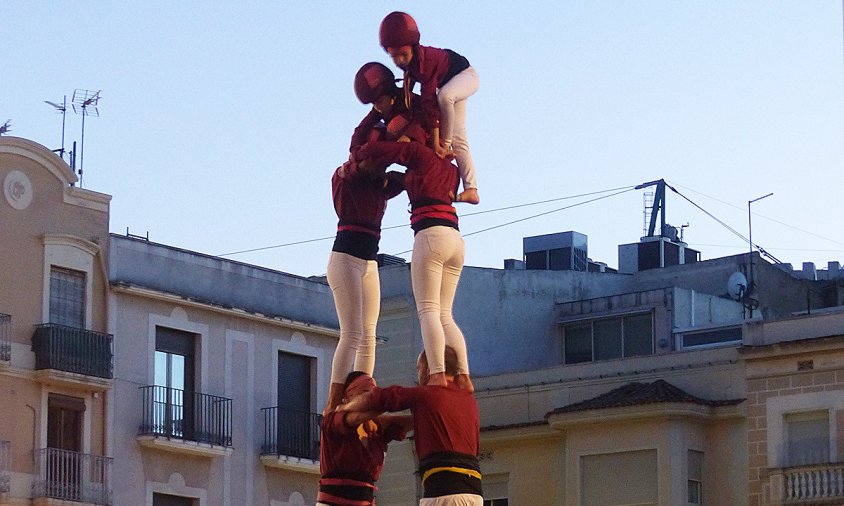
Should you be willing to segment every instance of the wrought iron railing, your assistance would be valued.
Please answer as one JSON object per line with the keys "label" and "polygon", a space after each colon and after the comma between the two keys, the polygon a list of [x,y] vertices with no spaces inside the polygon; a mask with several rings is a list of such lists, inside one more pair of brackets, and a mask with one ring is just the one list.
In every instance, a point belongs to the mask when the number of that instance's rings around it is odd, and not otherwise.
{"label": "wrought iron railing", "polygon": [[160,386],[145,386],[140,388],[142,392],[143,418],[139,431],[139,435],[155,435],[228,447],[232,447],[232,399]]}
{"label": "wrought iron railing", "polygon": [[318,460],[320,451],[319,445],[320,423],[322,418],[321,414],[288,409],[280,407],[261,408],[264,420],[264,442],[262,446],[262,454],[271,454]]}
{"label": "wrought iron railing", "polygon": [[835,464],[820,464],[783,469],[784,495],[784,501],[796,504],[801,502],[834,499],[844,499],[844,462]]}
{"label": "wrought iron railing", "polygon": [[101,505],[113,505],[112,474],[113,459],[111,458],[52,448],[35,450],[37,475],[33,484],[33,498],[48,498]]}
{"label": "wrought iron railing", "polygon": [[9,455],[10,449],[10,441],[0,441],[0,493],[5,493],[10,491],[10,459]]}
{"label": "wrought iron railing", "polygon": [[0,312],[0,361],[11,361],[11,316]]}
{"label": "wrought iron railing", "polygon": [[37,325],[32,340],[32,349],[35,354],[36,362],[35,370],[50,369],[109,379],[113,378],[112,367],[113,354],[112,349],[112,335],[89,330],[49,323]]}

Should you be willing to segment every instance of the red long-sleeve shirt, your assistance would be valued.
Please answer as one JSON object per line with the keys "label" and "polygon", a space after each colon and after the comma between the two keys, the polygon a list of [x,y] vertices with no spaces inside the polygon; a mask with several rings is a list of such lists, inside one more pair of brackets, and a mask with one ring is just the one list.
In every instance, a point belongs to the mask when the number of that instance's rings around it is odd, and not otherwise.
{"label": "red long-sleeve shirt", "polygon": [[[466,58],[451,50],[419,45],[414,47],[414,54],[410,64],[406,70],[405,79],[409,78],[420,83],[420,91],[425,119],[424,123],[428,129],[439,127],[440,113],[437,97],[437,89],[441,87],[453,77],[470,66]],[[412,83],[408,84],[407,89],[412,89]]]}
{"label": "red long-sleeve shirt", "polygon": [[373,142],[365,144],[353,154],[357,161],[370,159],[373,165],[383,167],[396,163],[406,167],[403,183],[411,204],[411,227],[417,232],[427,227],[441,225],[458,228],[458,218],[455,209],[451,204],[459,183],[459,178],[456,167],[451,161],[451,157],[441,159],[429,148],[419,143],[411,142]]}
{"label": "red long-sleeve shirt", "polygon": [[[389,127],[391,121],[398,116],[404,116],[410,121],[423,121],[424,117],[422,113],[421,102],[419,95],[413,94],[411,98],[411,107],[410,112],[405,106],[401,92],[394,98],[395,102],[389,110],[382,113],[373,108],[368,113],[354,130],[352,136],[350,146],[350,151],[357,147],[362,145],[371,140],[370,135],[371,130],[380,126],[385,129],[387,136],[386,140],[395,140],[405,132],[400,130],[391,130]],[[428,141],[421,139],[413,139],[425,143]],[[424,124],[420,124],[424,128],[428,127]]]}
{"label": "red long-sleeve shirt", "polygon": [[416,453],[421,461],[435,453],[454,452],[472,456],[478,456],[480,422],[477,402],[472,394],[451,384],[447,387],[436,386],[401,387],[397,386],[373,389],[370,394],[370,408],[375,411],[400,411],[409,408],[413,415]]}
{"label": "red long-sleeve shirt", "polygon": [[394,440],[403,440],[405,435],[398,424],[392,424],[385,428],[380,428],[378,433],[369,437],[365,446],[360,440],[355,428],[348,427],[344,420],[345,411],[334,411],[324,416],[321,424],[320,457],[320,468],[321,476],[325,478],[351,478],[372,483],[376,482],[380,475],[383,464],[388,443]]}
{"label": "red long-sleeve shirt", "polygon": [[338,217],[338,231],[333,250],[349,254],[367,260],[375,260],[377,252],[382,220],[386,209],[387,200],[399,194],[403,189],[401,182],[403,175],[394,171],[376,177],[362,170],[354,163],[346,163],[336,170],[332,178],[332,193],[335,210]]}

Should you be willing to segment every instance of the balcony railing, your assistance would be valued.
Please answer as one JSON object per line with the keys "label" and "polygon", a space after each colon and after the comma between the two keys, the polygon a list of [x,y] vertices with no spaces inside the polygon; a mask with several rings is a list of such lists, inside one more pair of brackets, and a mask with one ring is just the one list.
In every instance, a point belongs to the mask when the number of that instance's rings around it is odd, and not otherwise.
{"label": "balcony railing", "polygon": [[287,409],[279,407],[262,408],[264,423],[264,442],[262,446],[262,454],[295,457],[313,460],[319,460],[320,449],[319,445],[320,423],[322,418],[320,414]]}
{"label": "balcony railing", "polygon": [[218,446],[232,447],[232,399],[160,386],[146,386],[141,388],[143,401],[143,418],[138,435],[152,435],[206,443]]}
{"label": "balcony railing", "polygon": [[810,502],[823,501],[835,499],[844,500],[844,463],[836,464],[820,464],[783,469],[784,503],[799,504],[803,502]]}
{"label": "balcony railing", "polygon": [[112,335],[83,329],[54,324],[37,325],[32,340],[32,349],[35,354],[36,361],[35,370],[50,369],[108,379],[113,378],[112,367]]}
{"label": "balcony railing", "polygon": [[10,459],[9,455],[10,449],[10,441],[0,441],[0,494],[5,493],[10,491]]}
{"label": "balcony railing", "polygon": [[0,361],[5,361],[7,362],[11,360],[11,316],[0,312]]}
{"label": "balcony railing", "polygon": [[36,465],[37,475],[33,485],[33,498],[47,498],[101,505],[113,505],[112,474],[113,458],[92,455],[71,451],[49,448],[36,450]]}

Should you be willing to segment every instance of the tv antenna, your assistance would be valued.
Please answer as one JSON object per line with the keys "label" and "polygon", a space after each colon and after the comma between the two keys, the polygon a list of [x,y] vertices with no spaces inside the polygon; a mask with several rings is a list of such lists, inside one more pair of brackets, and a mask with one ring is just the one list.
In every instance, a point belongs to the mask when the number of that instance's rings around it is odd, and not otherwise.
{"label": "tv antenna", "polygon": [[66,95],[64,95],[62,104],[44,100],[44,102],[49,105],[53,107],[62,114],[62,135],[61,148],[58,150],[53,150],[54,152],[58,151],[62,159],[64,159],[65,147],[65,130],[66,116],[67,106]]}
{"label": "tv antenna", "polygon": [[80,185],[83,174],[84,162],[84,143],[85,121],[85,116],[94,116],[99,117],[98,104],[100,97],[101,89],[95,92],[88,90],[80,89],[76,89],[72,97],[72,103],[75,114],[82,114],[82,130],[80,152],[80,165],[79,169]]}

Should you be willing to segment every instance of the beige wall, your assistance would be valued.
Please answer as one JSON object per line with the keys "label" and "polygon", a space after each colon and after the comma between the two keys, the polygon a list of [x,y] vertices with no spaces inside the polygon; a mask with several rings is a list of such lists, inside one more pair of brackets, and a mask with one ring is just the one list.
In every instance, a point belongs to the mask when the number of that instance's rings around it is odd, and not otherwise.
{"label": "beige wall", "polygon": [[80,262],[86,266],[88,291],[86,329],[105,333],[107,326],[107,287],[105,260],[107,251],[110,196],[69,185],[77,179],[64,162],[44,146],[17,137],[0,137],[0,224],[0,274],[0,312],[11,315],[10,339],[12,343],[11,361],[0,365],[0,398],[4,400],[0,416],[0,439],[11,441],[12,501],[25,500],[29,495],[29,485],[34,476],[34,450],[46,447],[47,399],[51,392],[85,399],[86,408],[84,415],[83,452],[103,457],[106,452],[105,393],[101,384],[92,388],[83,381],[57,384],[34,371],[35,358],[31,350],[31,340],[35,325],[48,322],[47,303],[50,264],[79,269]]}
{"label": "beige wall", "polygon": [[786,414],[822,410],[828,411],[831,423],[831,461],[841,461],[844,457],[841,451],[844,438],[844,376],[844,337],[772,345],[748,352],[747,362],[748,406],[748,428],[747,435],[749,504],[753,506],[778,505],[781,469],[788,465],[786,458],[787,439],[783,421]]}

